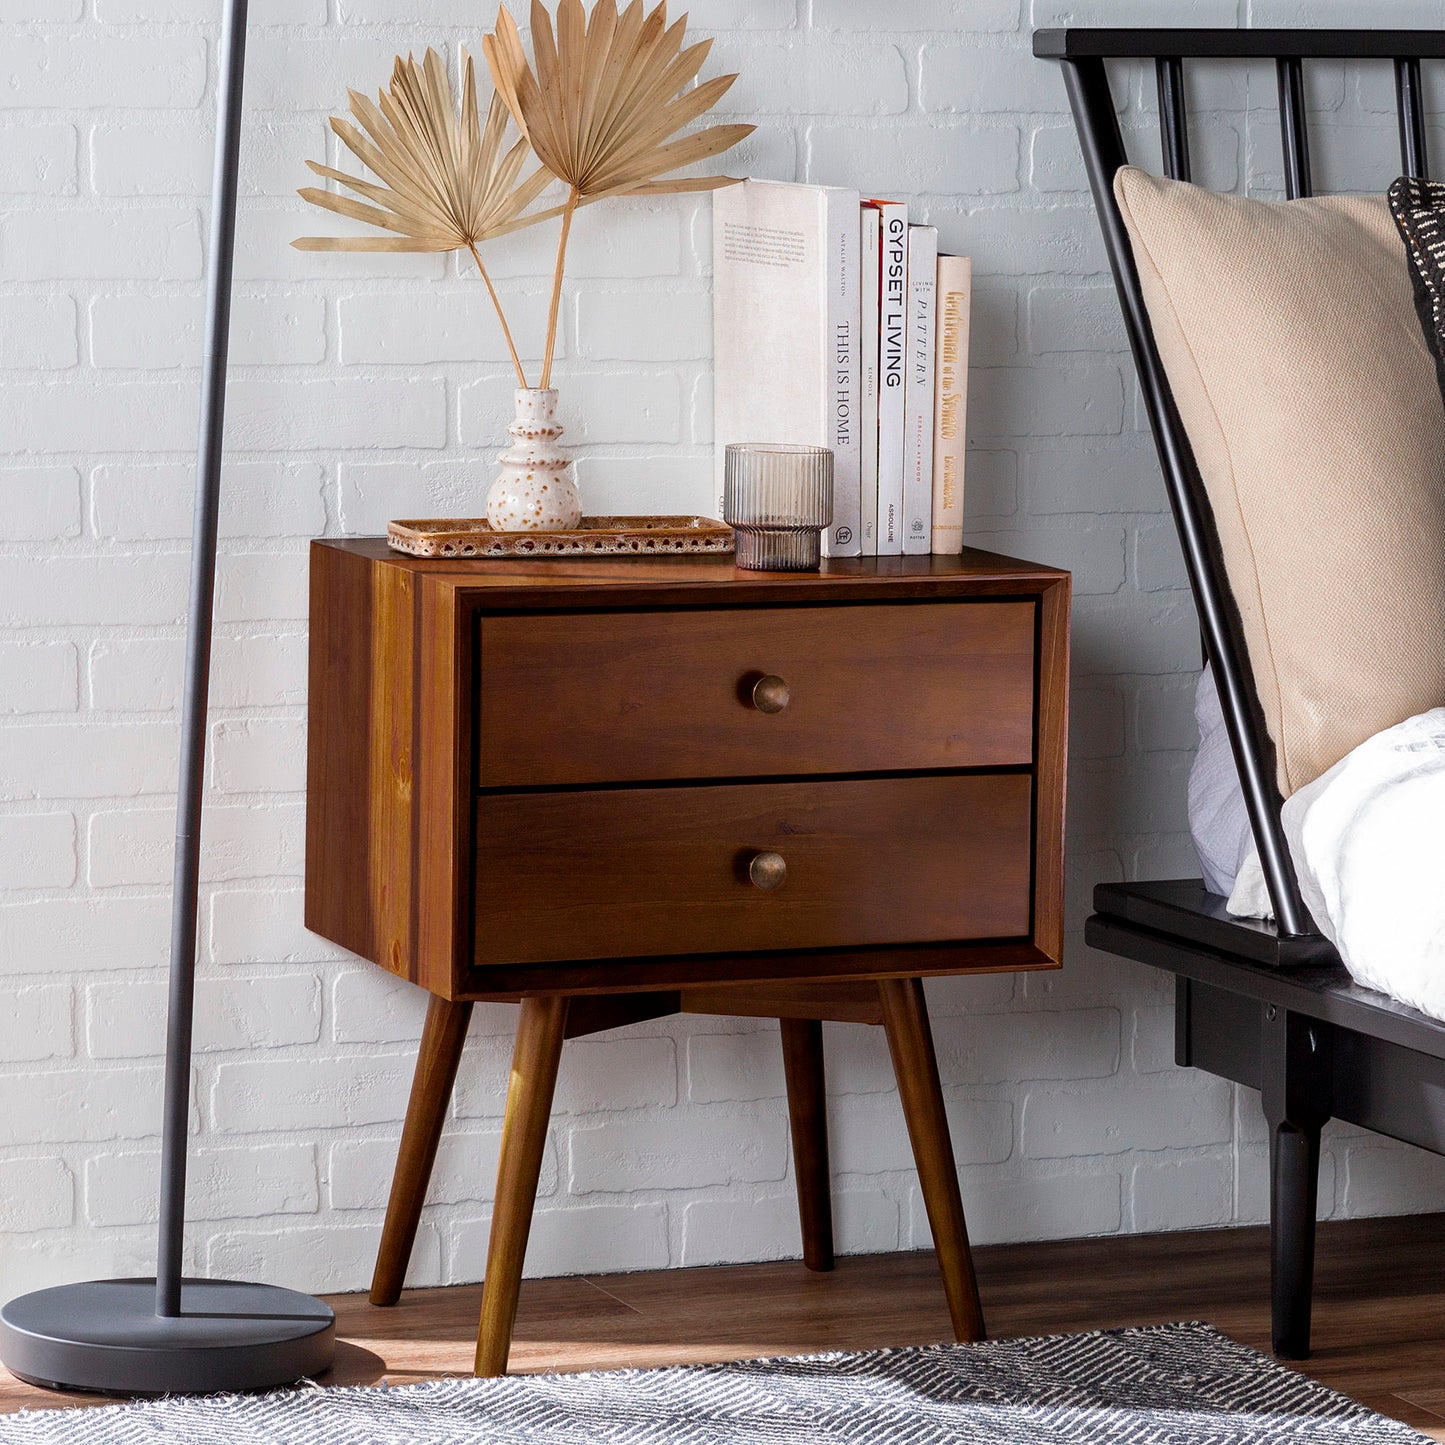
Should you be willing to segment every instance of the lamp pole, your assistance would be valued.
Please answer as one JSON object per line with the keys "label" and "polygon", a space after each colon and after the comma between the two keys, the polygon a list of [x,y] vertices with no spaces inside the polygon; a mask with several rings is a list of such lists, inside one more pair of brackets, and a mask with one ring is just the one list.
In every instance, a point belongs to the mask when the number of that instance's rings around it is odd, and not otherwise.
{"label": "lamp pole", "polygon": [[243,100],[248,0],[229,0],[223,23],[210,240],[207,302],[178,788],[159,1215],[156,1314],[175,1317],[180,1311],[196,961],[201,836],[225,408]]}
{"label": "lamp pole", "polygon": [[42,1290],[12,1301],[0,1309],[0,1358],[15,1375],[46,1387],[139,1395],[252,1390],[290,1383],[328,1369],[334,1349],[334,1315],[322,1302],[295,1291],[234,1281],[182,1279],[203,801],[228,355],[242,117],[248,0],[225,0],[220,52],[218,110],[210,235],[209,266],[179,770],[156,1278],[152,1280],[106,1280]]}

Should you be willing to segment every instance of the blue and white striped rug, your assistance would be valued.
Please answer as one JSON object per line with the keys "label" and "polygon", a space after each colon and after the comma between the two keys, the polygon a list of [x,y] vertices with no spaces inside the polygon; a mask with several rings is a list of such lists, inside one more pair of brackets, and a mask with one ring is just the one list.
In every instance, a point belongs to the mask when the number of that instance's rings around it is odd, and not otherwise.
{"label": "blue and white striped rug", "polygon": [[446,1381],[396,1388],[305,1388],[256,1397],[188,1398],[88,1410],[38,1411],[0,1418],[0,1445],[336,1445],[1066,1445],[1345,1445],[1402,1445],[1427,1439],[1196,1322],[1043,1338],[814,1356],[695,1367]]}

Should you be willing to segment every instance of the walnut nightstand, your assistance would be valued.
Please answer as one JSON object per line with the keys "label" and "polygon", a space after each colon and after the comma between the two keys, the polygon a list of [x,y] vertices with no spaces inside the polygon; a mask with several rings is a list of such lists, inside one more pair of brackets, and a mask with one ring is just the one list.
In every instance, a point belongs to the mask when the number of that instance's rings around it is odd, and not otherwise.
{"label": "walnut nightstand", "polygon": [[987,553],[825,562],[822,574],[747,573],[717,558],[472,562],[413,559],[371,540],[313,544],[306,918],[308,928],[432,992],[372,1293],[378,1305],[398,1299],[474,1001],[521,1001],[478,1343],[477,1373],[503,1372],[563,1039],[681,1011],[780,1018],[806,1263],[825,1270],[833,1262],[820,1019],[885,1025],[955,1327],[961,1339],[984,1332],[920,979],[932,975],[1057,967],[1060,960],[1069,575]]}

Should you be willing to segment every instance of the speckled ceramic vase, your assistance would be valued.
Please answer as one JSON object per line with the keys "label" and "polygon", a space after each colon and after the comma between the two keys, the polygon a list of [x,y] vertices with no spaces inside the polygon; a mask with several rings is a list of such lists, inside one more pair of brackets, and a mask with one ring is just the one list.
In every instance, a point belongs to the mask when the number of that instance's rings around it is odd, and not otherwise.
{"label": "speckled ceramic vase", "polygon": [[573,475],[572,458],[556,443],[563,430],[556,422],[557,390],[528,388],[515,390],[516,419],[509,429],[514,443],[497,457],[502,469],[487,495],[487,520],[492,529],[499,532],[552,532],[577,528],[582,518],[581,502]]}

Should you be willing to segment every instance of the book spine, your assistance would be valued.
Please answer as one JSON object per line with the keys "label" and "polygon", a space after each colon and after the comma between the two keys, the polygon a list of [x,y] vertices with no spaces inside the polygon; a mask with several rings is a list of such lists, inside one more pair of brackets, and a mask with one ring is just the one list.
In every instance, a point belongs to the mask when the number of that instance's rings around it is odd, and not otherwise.
{"label": "book spine", "polygon": [[864,202],[860,208],[860,381],[861,503],[860,514],[863,555],[877,555],[878,502],[879,340],[880,261],[880,221],[878,207]]}
{"label": "book spine", "polygon": [[826,430],[834,456],[834,502],[832,523],[822,536],[822,555],[836,558],[862,555],[861,498],[860,309],[860,230],[857,222],[860,203],[858,192],[831,188],[826,194],[826,282],[824,355],[828,381],[824,389],[827,407]]}
{"label": "book spine", "polygon": [[881,202],[881,252],[878,554],[896,555],[902,552],[903,514],[905,395],[907,360],[907,209],[905,203]]}
{"label": "book spine", "polygon": [[937,228],[931,226],[918,225],[909,227],[907,370],[905,390],[905,443],[903,551],[907,554],[927,554],[933,550],[932,517],[936,313]]}
{"label": "book spine", "polygon": [[937,269],[937,344],[932,512],[935,553],[958,554],[963,550],[967,405],[972,284],[972,264],[970,258],[939,255]]}

